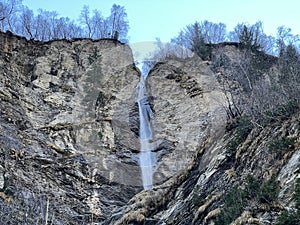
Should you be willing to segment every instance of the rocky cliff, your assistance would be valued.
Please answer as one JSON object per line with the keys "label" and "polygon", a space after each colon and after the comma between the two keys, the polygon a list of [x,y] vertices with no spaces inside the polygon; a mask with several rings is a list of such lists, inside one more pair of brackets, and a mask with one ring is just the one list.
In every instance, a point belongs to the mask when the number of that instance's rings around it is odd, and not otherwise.
{"label": "rocky cliff", "polygon": [[[0,33],[0,61],[1,65],[0,96],[0,190],[1,224],[78,224],[274,224],[283,210],[294,207],[294,198],[299,160],[299,119],[299,114],[263,126],[254,126],[247,117],[236,121],[229,127],[224,106],[226,102],[217,75],[211,68],[211,62],[203,61],[197,57],[186,59],[170,59],[157,64],[150,72],[147,79],[148,98],[156,119],[152,120],[153,144],[157,162],[154,173],[154,187],[150,190],[143,190],[138,159],[139,147],[139,120],[135,89],[139,81],[140,71],[135,67],[131,49],[126,45],[110,39],[96,40],[83,39],[42,42],[31,41],[8,33]],[[224,47],[224,51],[232,56],[236,50],[235,46]]]}
{"label": "rocky cliff", "polygon": [[[42,42],[29,41],[24,38],[1,32],[0,40],[1,48],[1,77],[0,86],[1,110],[0,161],[1,224],[7,224],[14,218],[12,224],[44,224],[46,220],[44,213],[48,212],[48,221],[53,221],[53,224],[86,224],[93,221],[103,221],[122,206],[135,194],[141,191],[141,181],[139,175],[139,167],[134,153],[139,150],[139,141],[132,128],[136,127],[134,112],[135,102],[134,90],[139,80],[139,72],[134,63],[131,50],[127,45],[111,40],[91,40],[85,39]],[[130,117],[133,122],[128,121],[130,113],[134,115]]]}

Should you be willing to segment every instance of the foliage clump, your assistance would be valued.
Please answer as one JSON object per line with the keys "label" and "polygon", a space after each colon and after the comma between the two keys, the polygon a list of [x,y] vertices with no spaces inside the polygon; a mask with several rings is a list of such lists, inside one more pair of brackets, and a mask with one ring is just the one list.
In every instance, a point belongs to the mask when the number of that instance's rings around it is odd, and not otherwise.
{"label": "foliage clump", "polygon": [[257,52],[261,47],[259,43],[258,36],[250,27],[250,29],[245,25],[244,25],[242,30],[239,34],[239,46],[240,48],[249,50],[253,52]]}
{"label": "foliage clump", "polygon": [[279,192],[279,186],[274,177],[266,181],[261,184],[257,179],[252,176],[248,176],[246,180],[246,184],[244,189],[239,188],[235,187],[229,192],[225,198],[223,207],[221,211],[217,216],[215,220],[215,225],[228,225],[232,223],[238,216],[240,216],[243,211],[251,202],[255,201],[261,204],[267,203],[269,204],[276,200]]}
{"label": "foliage clump", "polygon": [[234,152],[239,145],[244,142],[249,134],[253,128],[253,124],[251,122],[250,118],[247,116],[243,116],[238,119],[236,127],[234,131],[233,137],[230,142],[226,146],[229,151],[230,152]]}
{"label": "foliage clump", "polygon": [[295,149],[295,142],[296,138],[294,137],[289,137],[283,136],[283,137],[275,139],[274,140],[270,142],[269,146],[269,150],[270,150],[275,153],[277,158],[282,158],[285,153]]}
{"label": "foliage clump", "polygon": [[299,177],[296,181],[295,190],[293,197],[295,202],[295,209],[285,210],[282,211],[280,216],[278,217],[276,225],[293,225],[300,224],[300,179]]}
{"label": "foliage clump", "polygon": [[99,48],[95,47],[92,55],[91,53],[88,57],[88,60],[90,65],[94,63],[94,60],[95,62],[98,58],[99,57],[98,53],[98,49]]}

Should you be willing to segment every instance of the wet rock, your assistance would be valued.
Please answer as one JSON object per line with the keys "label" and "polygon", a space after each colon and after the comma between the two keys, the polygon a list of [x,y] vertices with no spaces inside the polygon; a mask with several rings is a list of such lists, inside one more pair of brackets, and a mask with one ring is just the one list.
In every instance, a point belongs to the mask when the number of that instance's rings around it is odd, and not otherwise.
{"label": "wet rock", "polygon": [[140,125],[139,116],[139,107],[137,101],[130,110],[129,119],[130,127],[131,131],[133,131],[136,136],[139,137],[139,129]]}

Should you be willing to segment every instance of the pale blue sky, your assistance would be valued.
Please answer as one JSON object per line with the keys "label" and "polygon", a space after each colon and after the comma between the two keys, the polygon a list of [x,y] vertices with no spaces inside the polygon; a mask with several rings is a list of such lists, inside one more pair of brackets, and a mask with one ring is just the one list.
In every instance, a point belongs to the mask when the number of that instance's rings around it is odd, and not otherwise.
{"label": "pale blue sky", "polygon": [[130,26],[129,35],[131,43],[135,42],[154,41],[157,36],[164,42],[169,41],[172,37],[176,36],[183,27],[196,21],[200,21],[207,20],[213,22],[221,22],[227,24],[227,31],[232,30],[235,25],[240,22],[246,22],[253,24],[259,20],[263,21],[265,33],[275,35],[277,27],[283,25],[292,28],[292,34],[300,34],[300,2],[297,0],[286,0],[282,1],[266,0],[170,0],[103,0],[23,0],[23,4],[35,11],[39,8],[58,12],[60,16],[66,16],[77,20],[83,5],[89,5],[91,10],[96,9],[100,10],[105,17],[109,15],[111,6],[115,3],[125,7],[127,13]]}

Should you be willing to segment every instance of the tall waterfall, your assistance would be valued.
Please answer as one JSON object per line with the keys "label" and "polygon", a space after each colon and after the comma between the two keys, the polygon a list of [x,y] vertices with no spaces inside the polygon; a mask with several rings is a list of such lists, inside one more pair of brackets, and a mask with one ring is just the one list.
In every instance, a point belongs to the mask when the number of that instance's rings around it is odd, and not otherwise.
{"label": "tall waterfall", "polygon": [[143,186],[145,190],[152,188],[153,184],[153,175],[154,167],[156,162],[155,153],[153,152],[154,148],[152,142],[152,133],[150,121],[153,119],[153,113],[149,104],[147,95],[146,94],[146,89],[145,82],[146,76],[141,76],[141,78],[137,88],[138,95],[137,100],[139,108],[140,127],[139,132],[141,149],[139,155],[139,162],[141,170]]}

